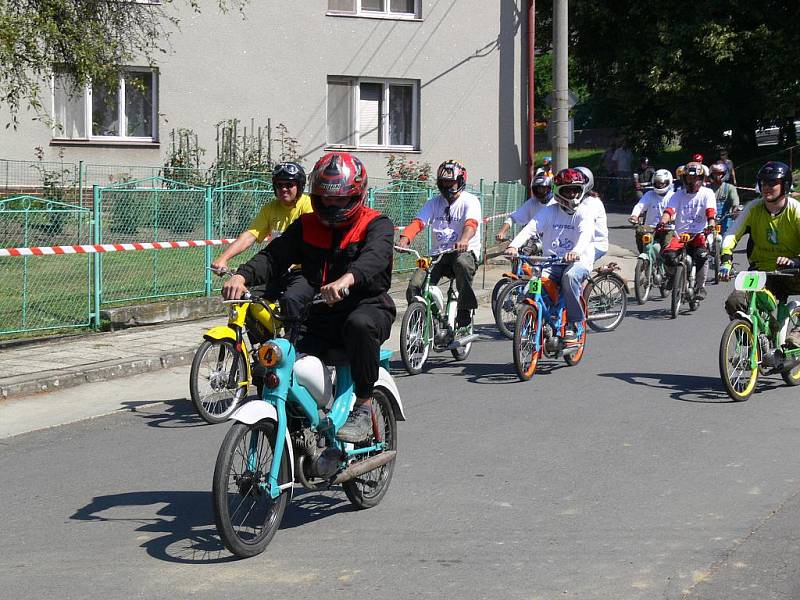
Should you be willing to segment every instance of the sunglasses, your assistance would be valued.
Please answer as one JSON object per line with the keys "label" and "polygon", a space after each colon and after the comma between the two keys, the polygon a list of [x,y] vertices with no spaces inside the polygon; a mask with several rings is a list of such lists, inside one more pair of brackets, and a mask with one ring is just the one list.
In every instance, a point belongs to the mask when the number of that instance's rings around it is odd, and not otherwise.
{"label": "sunglasses", "polygon": [[275,183],[275,187],[276,189],[280,189],[285,188],[290,189],[297,186],[297,183],[292,181],[276,181]]}

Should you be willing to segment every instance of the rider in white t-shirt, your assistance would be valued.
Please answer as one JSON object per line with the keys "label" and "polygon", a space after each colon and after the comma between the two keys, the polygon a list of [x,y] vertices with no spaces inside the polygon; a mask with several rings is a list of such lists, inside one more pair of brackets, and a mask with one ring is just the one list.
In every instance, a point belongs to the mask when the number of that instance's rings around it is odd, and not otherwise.
{"label": "rider in white t-shirt", "polygon": [[[472,287],[481,251],[480,227],[482,218],[480,200],[466,190],[467,172],[464,166],[457,161],[449,160],[441,164],[437,171],[437,186],[440,193],[426,202],[412,221],[401,233],[398,245],[406,247],[423,228],[430,226],[432,234],[432,244],[431,253],[435,255],[453,249],[457,251],[442,258],[432,269],[430,283],[436,285],[443,275],[455,278],[459,295],[456,328],[462,328],[470,326],[472,311],[477,308],[477,300]],[[407,297],[410,303],[413,296],[420,295],[426,272],[418,268],[409,282]]]}
{"label": "rider in white t-shirt", "polygon": [[589,181],[585,174],[575,169],[564,169],[555,175],[554,184],[556,204],[543,208],[537,215],[510,243],[505,254],[513,257],[532,234],[538,233],[541,238],[544,254],[554,256],[574,264],[554,266],[546,269],[544,274],[552,280],[560,282],[567,312],[568,331],[564,339],[566,343],[576,344],[583,334],[582,323],[585,317],[580,300],[584,282],[589,278],[594,262],[595,213],[589,208],[582,206],[582,202],[589,189]]}
{"label": "rider in white t-shirt", "polygon": [[584,174],[588,179],[589,185],[586,195],[583,200],[582,205],[589,209],[594,214],[594,219],[595,227],[593,239],[595,253],[594,260],[596,261],[607,253],[609,249],[607,217],[604,205],[598,193],[593,190],[594,182],[593,172],[586,167],[580,166],[575,168]]}
{"label": "rider in white t-shirt", "polygon": [[636,241],[639,252],[644,252],[644,244],[641,237],[657,226],[666,207],[674,193],[672,173],[666,169],[658,169],[653,176],[653,189],[646,192],[634,207],[628,219],[632,224],[638,225],[640,214],[645,213],[644,227],[637,227],[636,234]]}
{"label": "rider in white t-shirt", "polygon": [[517,209],[509,215],[496,235],[496,241],[504,241],[506,238],[506,234],[510,228],[514,223],[520,224],[524,226],[532,220],[543,207],[555,204],[552,191],[552,177],[547,175],[541,168],[536,174],[531,184],[531,197]]}
{"label": "rider in white t-shirt", "polygon": [[698,299],[703,300],[706,295],[705,285],[708,269],[708,251],[704,231],[713,226],[716,213],[716,200],[714,192],[703,185],[705,174],[704,165],[694,161],[686,164],[682,174],[683,187],[672,195],[660,221],[662,225],[674,220],[676,234],[661,252],[665,263],[669,268],[675,266],[675,255],[684,245],[679,236],[684,232],[693,236],[687,247],[687,251],[697,268],[697,275],[695,289]]}

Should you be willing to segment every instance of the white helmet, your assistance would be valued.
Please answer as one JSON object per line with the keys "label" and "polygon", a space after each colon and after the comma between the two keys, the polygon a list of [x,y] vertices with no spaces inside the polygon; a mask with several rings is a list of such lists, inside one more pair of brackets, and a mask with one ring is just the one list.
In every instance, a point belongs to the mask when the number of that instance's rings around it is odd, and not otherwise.
{"label": "white helmet", "polygon": [[594,183],[594,179],[592,171],[586,167],[582,166],[574,167],[586,176],[588,181],[588,185],[586,189],[587,193],[593,190]]}
{"label": "white helmet", "polygon": [[656,193],[663,196],[672,188],[673,180],[671,172],[666,169],[659,169],[654,173],[653,180],[653,188]]}

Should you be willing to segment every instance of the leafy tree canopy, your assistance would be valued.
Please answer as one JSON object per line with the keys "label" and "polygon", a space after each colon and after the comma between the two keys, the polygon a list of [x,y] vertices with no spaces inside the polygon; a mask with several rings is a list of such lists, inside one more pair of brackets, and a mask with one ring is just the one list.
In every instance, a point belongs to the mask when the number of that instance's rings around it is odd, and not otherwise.
{"label": "leafy tree canopy", "polygon": [[[723,131],[732,130],[734,145],[747,150],[755,149],[754,129],[760,125],[787,124],[800,113],[800,60],[796,49],[800,48],[800,3],[781,0],[707,0],[703,2],[684,0],[645,2],[630,0],[569,0],[569,13],[571,66],[578,71],[573,75],[585,83],[608,125],[620,126],[639,149],[656,149],[677,135],[687,147],[710,148],[724,141]],[[537,45],[547,51],[552,41],[552,0],[537,1]]]}
{"label": "leafy tree canopy", "polygon": [[[55,70],[71,76],[79,87],[92,80],[108,86],[115,86],[122,66],[134,60],[146,60],[153,64],[157,55],[165,52],[170,31],[178,26],[178,20],[169,9],[173,3],[182,2],[199,12],[199,0],[163,0],[161,5],[125,0],[0,0],[0,103],[9,109],[13,126],[17,126],[19,111],[24,108],[31,108],[40,116],[46,115],[41,100],[42,87]],[[217,0],[218,7],[224,11],[232,7],[242,9],[247,0]]]}

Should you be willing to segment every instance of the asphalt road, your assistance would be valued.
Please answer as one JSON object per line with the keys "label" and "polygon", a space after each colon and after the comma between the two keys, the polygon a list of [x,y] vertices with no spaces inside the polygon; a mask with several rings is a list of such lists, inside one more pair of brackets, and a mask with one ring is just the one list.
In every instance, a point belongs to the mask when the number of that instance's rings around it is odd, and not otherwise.
{"label": "asphalt road", "polygon": [[[800,394],[777,377],[764,378],[748,403],[729,403],[717,374],[717,347],[726,319],[721,306],[728,289],[714,285],[698,311],[666,319],[666,300],[635,307],[616,332],[590,335],[584,360],[574,368],[548,359],[530,382],[519,382],[513,372],[510,341],[496,339],[475,345],[467,362],[454,363],[449,355],[434,355],[426,372],[412,378],[395,371],[409,420],[400,424],[398,464],[387,498],[373,510],[354,512],[342,493],[298,493],[269,549],[250,560],[232,560],[215,535],[209,493],[215,457],[228,425],[203,426],[184,397],[185,371],[178,369],[134,378],[123,392],[117,382],[84,386],[87,394],[124,393],[137,412],[122,412],[0,440],[2,532],[0,539],[0,589],[4,598],[253,598],[353,597],[501,599],[787,599],[800,597]],[[612,229],[612,242],[622,243],[631,232]],[[478,320],[489,323],[486,309]]]}

